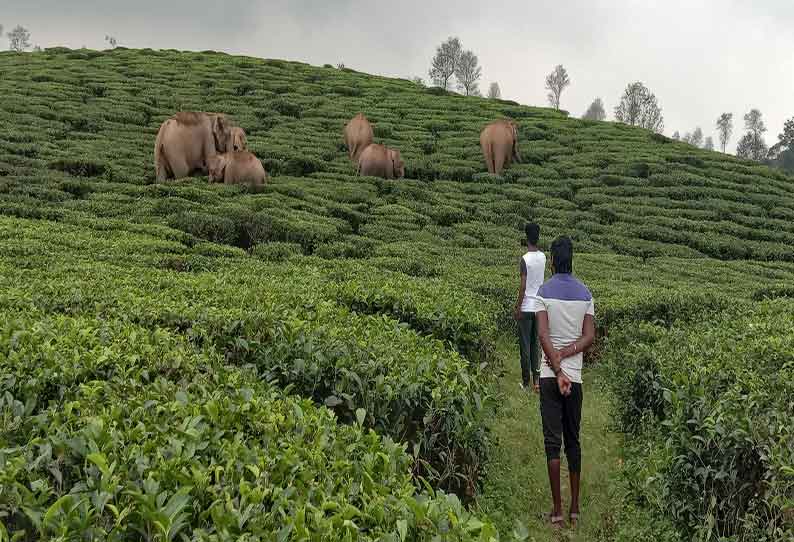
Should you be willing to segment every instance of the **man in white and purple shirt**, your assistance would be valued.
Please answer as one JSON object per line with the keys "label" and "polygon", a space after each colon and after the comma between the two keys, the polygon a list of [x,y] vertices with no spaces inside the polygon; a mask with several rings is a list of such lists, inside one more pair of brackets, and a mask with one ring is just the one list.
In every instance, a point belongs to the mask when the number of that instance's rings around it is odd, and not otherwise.
{"label": "man in white and purple shirt", "polygon": [[593,298],[588,288],[572,274],[573,249],[571,239],[561,236],[553,242],[550,249],[552,277],[544,283],[538,291],[537,298],[540,305],[536,314],[539,337],[544,354],[540,378],[540,404],[545,446],[553,504],[550,520],[553,526],[560,527],[563,523],[560,487],[560,449],[564,443],[570,478],[571,497],[570,510],[570,522],[574,527],[579,516],[579,491],[581,467],[581,452],[579,438],[582,402],[582,375],[583,353],[593,342],[595,335]]}

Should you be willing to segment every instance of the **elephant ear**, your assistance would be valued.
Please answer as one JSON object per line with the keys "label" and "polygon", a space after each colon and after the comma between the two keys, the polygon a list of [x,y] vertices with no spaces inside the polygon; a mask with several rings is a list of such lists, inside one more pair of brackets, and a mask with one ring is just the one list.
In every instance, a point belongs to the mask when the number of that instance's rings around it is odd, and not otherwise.
{"label": "elephant ear", "polygon": [[216,149],[220,152],[225,152],[229,150],[227,146],[229,131],[230,129],[227,120],[223,114],[218,114],[213,117],[212,129],[213,127],[213,134]]}

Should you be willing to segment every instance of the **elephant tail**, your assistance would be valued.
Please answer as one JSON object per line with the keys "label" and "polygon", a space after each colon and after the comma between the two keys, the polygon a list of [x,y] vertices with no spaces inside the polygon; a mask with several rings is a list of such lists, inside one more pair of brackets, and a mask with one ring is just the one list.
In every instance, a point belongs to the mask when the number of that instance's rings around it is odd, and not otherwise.
{"label": "elephant tail", "polygon": [[156,177],[158,181],[162,181],[166,180],[167,176],[167,170],[168,170],[164,153],[163,145],[159,141],[155,148],[155,163]]}
{"label": "elephant tail", "polygon": [[488,158],[489,162],[487,165],[492,173],[497,173],[496,168],[495,151],[493,141],[489,141],[488,148]]}
{"label": "elephant tail", "polygon": [[168,163],[162,138],[163,127],[159,131],[155,142],[154,157],[156,176],[158,182],[164,181],[173,175],[169,163]]}

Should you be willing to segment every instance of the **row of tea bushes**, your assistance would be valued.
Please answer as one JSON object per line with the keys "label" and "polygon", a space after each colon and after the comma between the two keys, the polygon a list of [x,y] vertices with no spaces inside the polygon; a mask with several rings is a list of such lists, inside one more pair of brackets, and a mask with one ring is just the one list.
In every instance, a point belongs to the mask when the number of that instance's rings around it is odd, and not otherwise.
{"label": "row of tea bushes", "polygon": [[416,492],[411,473],[412,459],[400,445],[360,426],[368,413],[359,409],[356,424],[339,425],[332,412],[307,400],[284,395],[253,372],[230,365],[211,348],[195,348],[185,338],[162,328],[147,328],[112,319],[99,320],[88,316],[45,316],[32,309],[22,312],[0,311],[0,540],[126,540],[142,537],[151,540],[303,540],[311,537],[332,540],[497,540],[493,526],[468,513],[454,496]]}
{"label": "row of tea bushes", "polygon": [[794,305],[791,301],[777,300],[754,305],[740,304],[701,323],[691,323],[667,328],[641,323],[609,338],[604,358],[609,366],[610,382],[617,400],[618,422],[628,435],[626,472],[632,500],[641,500],[654,516],[670,518],[686,539],[746,541],[789,541],[794,534],[794,435],[791,422],[794,388]]}

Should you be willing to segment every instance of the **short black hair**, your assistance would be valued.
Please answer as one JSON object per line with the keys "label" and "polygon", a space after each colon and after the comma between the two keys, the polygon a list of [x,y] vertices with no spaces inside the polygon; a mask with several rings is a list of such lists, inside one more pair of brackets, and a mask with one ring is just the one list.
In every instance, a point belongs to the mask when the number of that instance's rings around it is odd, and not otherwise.
{"label": "short black hair", "polygon": [[525,229],[526,239],[528,244],[537,245],[539,240],[540,232],[540,226],[535,223],[528,223],[525,225]]}
{"label": "short black hair", "polygon": [[550,248],[554,270],[555,273],[572,273],[573,245],[571,239],[566,236],[560,236],[553,241]]}

